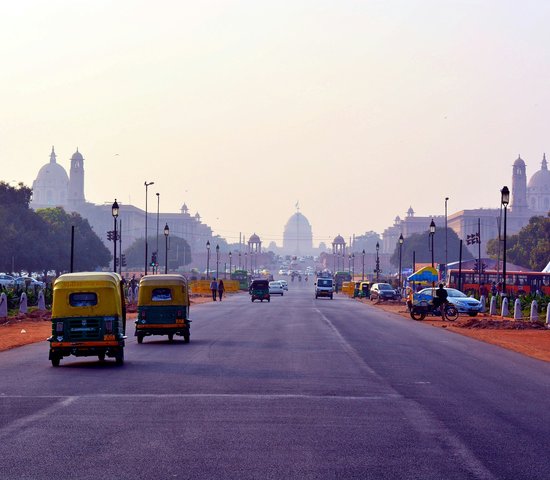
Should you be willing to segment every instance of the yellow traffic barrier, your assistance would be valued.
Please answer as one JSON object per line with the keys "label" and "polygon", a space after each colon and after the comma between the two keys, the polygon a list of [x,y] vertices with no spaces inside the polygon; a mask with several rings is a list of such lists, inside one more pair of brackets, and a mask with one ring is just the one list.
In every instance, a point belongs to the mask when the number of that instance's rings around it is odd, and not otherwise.
{"label": "yellow traffic barrier", "polygon": [[[211,295],[211,291],[210,287],[211,281],[209,280],[194,280],[189,283],[190,293],[197,295]],[[223,280],[224,285],[224,289],[225,293],[237,293],[239,290],[239,281],[235,280]]]}

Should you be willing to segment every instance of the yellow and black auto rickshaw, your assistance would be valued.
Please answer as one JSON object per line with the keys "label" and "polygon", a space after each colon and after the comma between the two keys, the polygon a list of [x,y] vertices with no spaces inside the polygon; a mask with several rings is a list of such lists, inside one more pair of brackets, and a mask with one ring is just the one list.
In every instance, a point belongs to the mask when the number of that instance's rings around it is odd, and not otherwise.
{"label": "yellow and black auto rickshaw", "polygon": [[53,286],[52,321],[52,336],[48,339],[50,343],[49,356],[53,366],[59,366],[61,359],[66,356],[97,356],[101,362],[107,357],[115,358],[116,364],[122,365],[124,361],[126,310],[121,276],[116,273],[102,272],[82,272],[65,274],[57,278]]}
{"label": "yellow and black auto rickshaw", "polygon": [[170,342],[175,335],[183,336],[185,344],[190,342],[190,324],[189,313],[190,305],[187,279],[181,274],[160,274],[158,275],[149,275],[141,278],[139,286],[138,299],[138,316],[135,323],[136,327],[135,332],[138,343],[142,343],[145,336],[156,335],[167,335]]}

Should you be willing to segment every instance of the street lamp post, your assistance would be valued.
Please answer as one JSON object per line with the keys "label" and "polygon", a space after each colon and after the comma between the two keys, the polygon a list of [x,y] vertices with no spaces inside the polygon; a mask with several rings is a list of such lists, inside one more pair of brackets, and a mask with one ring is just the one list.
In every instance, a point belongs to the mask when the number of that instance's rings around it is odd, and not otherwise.
{"label": "street lamp post", "polygon": [[355,256],[353,252],[351,256],[352,258],[352,279],[354,278],[355,268]]}
{"label": "street lamp post", "polygon": [[[156,192],[157,200],[157,212],[156,233],[156,255],[158,258],[159,246],[159,217],[160,197],[160,193]],[[155,264],[156,269],[156,273],[158,273],[158,268]]]}
{"label": "street lamp post", "polygon": [[348,254],[348,273],[351,277],[351,254]]}
{"label": "street lamp post", "polygon": [[404,235],[400,234],[399,241],[399,287],[401,290],[402,286],[402,248],[404,240],[403,236]]}
{"label": "street lamp post", "polygon": [[229,255],[229,270],[230,278],[231,280],[232,266],[232,253],[230,250]]}
{"label": "street lamp post", "polygon": [[380,268],[379,259],[379,242],[377,242],[376,245],[376,267],[375,271],[376,275],[376,280],[378,283],[379,279]]}
{"label": "street lamp post", "polygon": [[436,226],[433,219],[432,220],[429,227],[430,242],[431,248],[431,267],[434,268],[434,238],[436,227]]}
{"label": "street lamp post", "polygon": [[447,219],[447,203],[449,199],[449,197],[445,197],[445,273],[446,275],[448,260],[448,246]]}
{"label": "street lamp post", "polygon": [[147,275],[148,265],[148,217],[148,210],[147,206],[148,194],[148,188],[149,186],[154,184],[154,182],[149,182],[145,181],[144,184],[146,192],[145,205],[145,264],[144,275]]}
{"label": "street lamp post", "polygon": [[210,257],[210,244],[209,239],[206,244],[207,252],[207,268],[206,272],[207,278],[208,280],[210,277],[209,267]]}
{"label": "street lamp post", "polygon": [[169,227],[166,222],[164,229],[165,243],[165,274],[169,273],[168,272],[168,243],[169,231]]}
{"label": "street lamp post", "polygon": [[238,269],[241,270],[241,253],[239,250],[238,255]]}
{"label": "street lamp post", "polygon": [[247,255],[247,252],[244,253],[245,259],[245,271],[248,273]]}
{"label": "street lamp post", "polygon": [[112,205],[112,214],[114,221],[114,226],[113,243],[114,247],[113,248],[114,252],[113,261],[114,271],[116,274],[117,270],[117,265],[116,267],[117,259],[117,218],[119,214],[119,206],[116,199]]}
{"label": "street lamp post", "polygon": [[507,225],[507,207],[509,203],[510,196],[510,192],[507,186],[504,186],[501,190],[501,203],[504,208],[503,236],[503,266],[502,273],[503,271],[502,290],[502,295],[506,297],[506,247]]}
{"label": "street lamp post", "polygon": [[219,246],[217,243],[216,248],[216,279],[219,279]]}
{"label": "street lamp post", "polygon": [[365,261],[365,251],[363,248],[362,253],[362,281],[364,281],[364,277]]}

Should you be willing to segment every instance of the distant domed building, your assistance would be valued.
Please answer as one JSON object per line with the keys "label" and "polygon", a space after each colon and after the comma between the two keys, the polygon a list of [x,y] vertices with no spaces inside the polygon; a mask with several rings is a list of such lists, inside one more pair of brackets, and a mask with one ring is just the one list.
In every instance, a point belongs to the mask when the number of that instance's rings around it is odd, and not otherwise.
{"label": "distant domed building", "polygon": [[288,254],[295,255],[310,255],[314,253],[313,244],[313,238],[311,225],[306,217],[298,211],[290,217],[285,226],[283,236],[283,251]]}
{"label": "distant domed building", "polygon": [[545,155],[544,153],[541,165],[541,169],[533,174],[527,186],[527,199],[530,210],[536,214],[543,215],[547,214],[550,210],[550,173]]}
{"label": "distant domed building", "polygon": [[57,163],[57,158],[53,145],[50,155],[50,162],[41,167],[32,187],[33,195],[31,205],[34,209],[39,208],[43,208],[59,206],[67,207],[68,198],[69,178],[65,170],[61,165]]}

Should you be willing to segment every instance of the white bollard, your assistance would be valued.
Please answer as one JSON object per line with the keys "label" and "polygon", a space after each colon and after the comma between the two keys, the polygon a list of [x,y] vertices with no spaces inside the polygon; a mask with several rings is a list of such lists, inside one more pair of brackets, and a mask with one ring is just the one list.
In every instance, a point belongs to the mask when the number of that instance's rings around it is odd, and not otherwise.
{"label": "white bollard", "polygon": [[26,314],[28,309],[27,306],[27,296],[25,292],[24,292],[21,294],[19,307],[19,312],[23,314]]}
{"label": "white bollard", "polygon": [[538,322],[539,318],[538,313],[538,305],[536,301],[537,300],[533,300],[531,304],[530,317],[530,321],[533,322]]}
{"label": "white bollard", "polygon": [[46,310],[45,303],[44,293],[43,290],[40,290],[38,296],[38,310],[42,311]]}
{"label": "white bollard", "polygon": [[496,296],[492,296],[490,301],[490,305],[489,314],[492,315],[497,315],[497,298]]}
{"label": "white bollard", "polygon": [[546,322],[547,328],[550,328],[550,305],[547,305],[546,318]]}
{"label": "white bollard", "polygon": [[518,297],[518,299],[515,300],[514,305],[514,320],[522,320],[523,318],[523,316],[521,308],[521,302]]}
{"label": "white bollard", "polygon": [[508,299],[507,297],[503,297],[502,301],[501,310],[501,316],[505,317],[510,315],[509,314]]}
{"label": "white bollard", "polygon": [[7,301],[7,297],[5,293],[1,293],[0,298],[0,318],[7,318],[8,314]]}
{"label": "white bollard", "polygon": [[485,295],[481,295],[480,300],[481,305],[481,309],[480,311],[481,313],[485,313],[486,311],[486,300]]}

